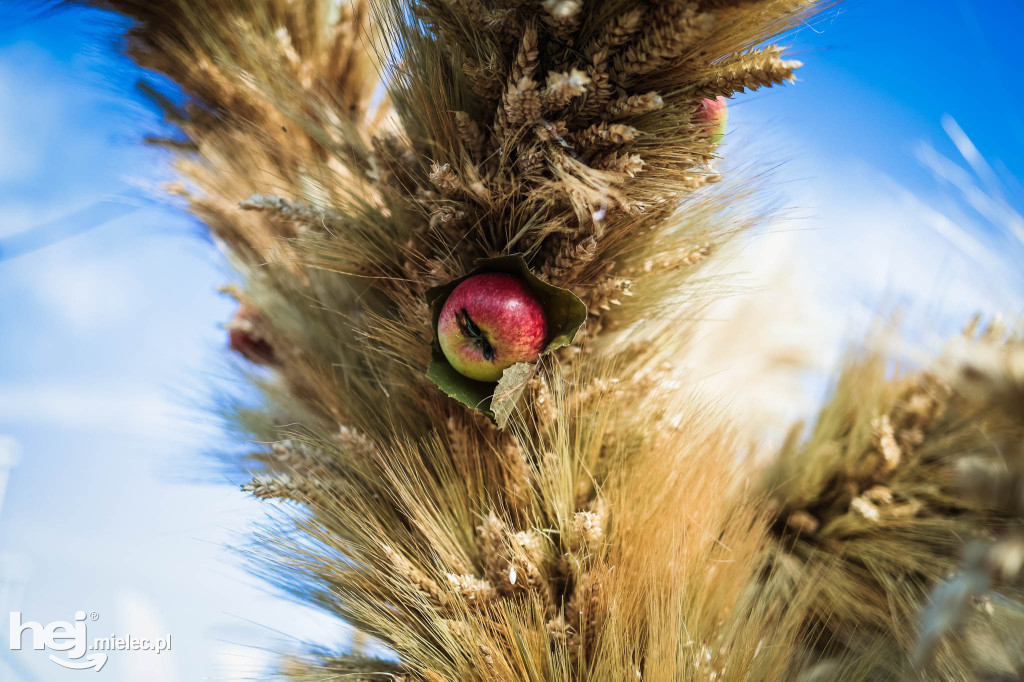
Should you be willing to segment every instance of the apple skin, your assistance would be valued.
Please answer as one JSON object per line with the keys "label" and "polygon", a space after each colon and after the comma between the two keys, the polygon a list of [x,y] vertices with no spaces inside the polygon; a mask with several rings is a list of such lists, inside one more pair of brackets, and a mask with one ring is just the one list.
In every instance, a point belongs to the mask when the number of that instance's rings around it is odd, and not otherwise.
{"label": "apple skin", "polygon": [[697,114],[697,122],[708,124],[702,128],[702,133],[709,136],[710,143],[716,146],[721,143],[725,135],[728,116],[727,98],[720,96],[715,99],[704,99]]}
{"label": "apple skin", "polygon": [[238,353],[254,364],[263,365],[273,365],[276,360],[274,349],[270,342],[261,335],[259,328],[261,317],[258,313],[248,306],[240,305],[231,321],[225,326],[229,334],[229,348]]}
{"label": "apple skin", "polygon": [[462,375],[478,381],[493,382],[499,380],[504,369],[518,362],[534,362],[546,344],[547,326],[544,309],[532,290],[520,278],[504,273],[481,273],[468,278],[455,287],[444,303],[438,320],[437,335],[442,351],[453,368]]}

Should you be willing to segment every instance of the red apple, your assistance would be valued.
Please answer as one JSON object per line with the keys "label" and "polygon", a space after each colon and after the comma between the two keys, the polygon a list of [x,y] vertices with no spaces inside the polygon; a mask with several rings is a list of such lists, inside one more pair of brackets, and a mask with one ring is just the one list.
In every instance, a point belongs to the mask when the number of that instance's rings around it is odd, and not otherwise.
{"label": "red apple", "polygon": [[697,114],[697,123],[706,124],[702,129],[701,134],[708,135],[712,146],[720,144],[725,134],[728,115],[726,97],[720,96],[714,100],[708,99],[703,100]]}
{"label": "red apple", "polygon": [[518,362],[534,362],[544,347],[547,331],[544,309],[534,293],[525,283],[515,276],[503,273],[483,273],[468,278],[455,287],[443,305],[438,322],[437,335],[442,351],[453,368],[461,374],[475,380],[490,382],[499,380],[504,369]]}
{"label": "red apple", "polygon": [[275,355],[273,347],[260,333],[258,325],[260,318],[259,313],[242,303],[226,327],[229,333],[229,348],[238,353],[254,364],[266,365],[273,364],[275,360]]}

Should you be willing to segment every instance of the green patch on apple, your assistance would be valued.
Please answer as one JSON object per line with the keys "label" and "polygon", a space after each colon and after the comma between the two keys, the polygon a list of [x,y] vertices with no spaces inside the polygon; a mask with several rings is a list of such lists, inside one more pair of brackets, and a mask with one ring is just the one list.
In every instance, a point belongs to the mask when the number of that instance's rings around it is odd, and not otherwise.
{"label": "green patch on apple", "polygon": [[455,280],[428,290],[425,297],[431,309],[434,334],[432,359],[426,375],[450,397],[488,416],[500,428],[504,428],[520,396],[537,369],[539,358],[556,349],[570,344],[587,317],[586,305],[572,292],[546,283],[533,274],[521,255],[510,255],[478,260],[472,271]]}

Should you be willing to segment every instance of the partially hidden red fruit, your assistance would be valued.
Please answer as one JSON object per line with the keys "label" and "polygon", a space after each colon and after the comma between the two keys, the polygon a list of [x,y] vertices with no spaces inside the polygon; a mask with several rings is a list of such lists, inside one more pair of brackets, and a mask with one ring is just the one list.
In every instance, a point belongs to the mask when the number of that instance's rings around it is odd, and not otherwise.
{"label": "partially hidden red fruit", "polygon": [[491,382],[499,380],[504,369],[518,362],[534,362],[543,349],[547,334],[547,327],[544,309],[532,290],[517,277],[503,273],[483,273],[468,278],[455,287],[443,305],[438,322],[437,335],[442,351],[453,368],[461,374],[474,380]]}
{"label": "partially hidden red fruit", "polygon": [[275,355],[273,347],[260,333],[258,327],[259,315],[250,308],[244,304],[239,307],[231,321],[226,325],[229,335],[229,348],[238,353],[254,364],[266,365],[273,364],[275,360]]}
{"label": "partially hidden red fruit", "polygon": [[709,136],[709,140],[714,146],[720,144],[724,137],[728,118],[727,101],[725,97],[720,96],[715,99],[704,99],[697,114],[697,122],[708,124],[702,128],[702,134]]}

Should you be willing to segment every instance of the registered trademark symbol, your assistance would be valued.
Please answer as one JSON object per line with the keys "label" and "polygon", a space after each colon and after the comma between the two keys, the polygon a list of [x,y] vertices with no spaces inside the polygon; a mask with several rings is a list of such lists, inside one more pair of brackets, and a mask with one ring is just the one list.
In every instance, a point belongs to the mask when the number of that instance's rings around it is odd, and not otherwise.
{"label": "registered trademark symbol", "polygon": [[90,621],[97,621],[99,618],[99,613],[94,611],[89,614]]}

